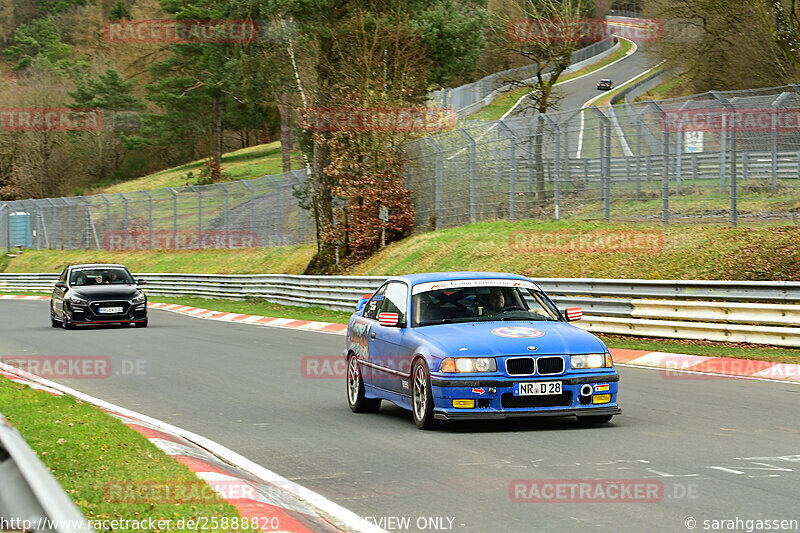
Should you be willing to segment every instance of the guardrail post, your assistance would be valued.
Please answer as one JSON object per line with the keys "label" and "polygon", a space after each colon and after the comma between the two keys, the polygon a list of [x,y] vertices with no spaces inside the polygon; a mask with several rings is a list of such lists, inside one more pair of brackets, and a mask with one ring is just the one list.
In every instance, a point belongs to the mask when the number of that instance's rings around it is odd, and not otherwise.
{"label": "guardrail post", "polygon": [[173,200],[173,233],[172,248],[177,250],[177,193],[170,187],[166,187],[167,191],[169,191],[172,196]]}
{"label": "guardrail post", "polygon": [[477,158],[476,151],[476,142],[472,136],[467,131],[462,128],[458,128],[459,133],[466,138],[469,145],[469,162],[470,198],[469,202],[470,208],[470,222],[473,223],[477,220],[476,184],[476,162]]}
{"label": "guardrail post", "polygon": [[148,200],[148,222],[149,244],[148,246],[152,251],[153,247],[153,220],[152,201],[152,197],[146,190],[141,190],[140,192],[144,193]]}
{"label": "guardrail post", "polygon": [[441,202],[442,174],[443,170],[442,165],[442,152],[438,145],[430,138],[426,137],[425,140],[428,145],[435,151],[435,182],[434,195],[434,217],[435,221],[433,230],[439,230],[441,226],[440,207]]}
{"label": "guardrail post", "polygon": [[[516,194],[515,190],[517,169],[516,154],[516,137],[511,129],[507,126],[503,120],[499,120],[497,123],[505,133],[506,136],[509,141],[510,154],[509,155],[511,162],[509,169],[510,169],[509,202],[509,220],[514,221],[516,218]],[[540,179],[544,179],[543,175]]]}

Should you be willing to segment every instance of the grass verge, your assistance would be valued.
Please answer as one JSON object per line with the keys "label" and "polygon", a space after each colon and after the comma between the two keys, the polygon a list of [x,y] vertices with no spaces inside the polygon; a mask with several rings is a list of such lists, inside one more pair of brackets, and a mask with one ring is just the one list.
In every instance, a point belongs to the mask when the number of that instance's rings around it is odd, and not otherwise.
{"label": "grass verge", "polygon": [[[526,87],[521,87],[497,96],[491,103],[482,109],[466,117],[466,120],[497,120],[504,114],[524,95],[530,92],[532,88]],[[633,47],[633,43],[623,40],[618,50],[602,60],[587,66],[575,72],[559,77],[558,83],[562,83],[584,75],[589,74],[625,56]]]}
{"label": "grass verge", "polygon": [[98,250],[27,250],[9,262],[4,270],[0,266],[0,270],[11,273],[32,272],[58,272],[69,264],[96,262],[123,263],[134,273],[151,272],[201,273],[234,274],[258,274],[273,273],[302,274],[316,250],[315,245],[295,245],[269,248],[262,248],[197,250],[111,251]]}
{"label": "grass verge", "polygon": [[[254,146],[223,154],[222,159],[222,173],[227,175],[230,181],[255,178],[265,175],[275,175],[283,172],[280,141],[272,143]],[[187,183],[194,184],[205,161],[199,160],[131,180],[111,185],[93,192],[98,193],[115,193],[154,189],[166,187],[180,187]],[[292,160],[296,161],[301,153],[292,151]],[[192,172],[192,178],[188,178],[188,172]]]}
{"label": "grass verge", "polygon": [[[54,396],[5,379],[0,379],[0,403],[3,415],[16,427],[83,513],[90,520],[126,520],[171,519],[173,525],[166,530],[189,530],[176,527],[177,520],[203,517],[229,520],[239,516],[237,510],[210,490],[190,503],[174,503],[180,498],[163,503],[150,496],[145,503],[138,503],[123,487],[163,487],[178,491],[184,488],[201,486],[202,481],[186,467],[165,454],[140,434],[99,409],[68,396]],[[149,528],[122,528],[114,531],[135,531]],[[225,528],[216,531],[229,531]]]}

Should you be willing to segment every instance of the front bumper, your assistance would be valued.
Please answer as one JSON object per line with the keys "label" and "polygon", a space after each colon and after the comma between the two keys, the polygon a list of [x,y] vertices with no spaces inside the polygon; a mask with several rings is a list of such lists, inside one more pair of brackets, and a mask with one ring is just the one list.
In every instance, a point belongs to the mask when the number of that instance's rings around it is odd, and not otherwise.
{"label": "front bumper", "polygon": [[[512,417],[547,416],[589,416],[616,415],[621,413],[621,409],[617,403],[617,395],[619,391],[619,374],[614,372],[570,374],[552,377],[522,378],[497,378],[477,379],[473,377],[457,378],[431,375],[431,381],[434,404],[434,418],[441,419],[507,418]],[[562,393],[558,395],[513,396],[514,383],[540,382],[541,381],[560,381],[562,385]],[[453,406],[453,400],[474,400],[475,408],[457,408]],[[609,395],[610,401],[602,403],[594,403],[593,396]]]}
{"label": "front bumper", "polygon": [[127,324],[147,321],[147,304],[145,303],[130,304],[124,312],[120,314],[96,314],[91,308],[91,302],[88,306],[71,304],[69,311],[70,320],[74,324]]}

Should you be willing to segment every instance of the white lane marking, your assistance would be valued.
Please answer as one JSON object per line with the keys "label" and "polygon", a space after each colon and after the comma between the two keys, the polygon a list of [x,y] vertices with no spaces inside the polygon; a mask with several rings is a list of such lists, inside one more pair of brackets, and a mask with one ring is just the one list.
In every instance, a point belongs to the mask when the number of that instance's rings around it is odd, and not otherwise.
{"label": "white lane marking", "polygon": [[731,469],[723,467],[715,466],[710,466],[707,468],[714,469],[726,472],[739,475],[743,475],[745,473],[744,472]]}
{"label": "white lane marking", "polygon": [[[370,533],[388,533],[383,529],[319,494],[281,476],[270,470],[207,438],[148,416],[105,401],[52,381],[28,374],[27,378],[101,408],[113,411],[125,416],[142,420],[164,432],[171,433],[191,441],[220,458],[245,471],[294,495],[355,530]],[[0,361],[0,369],[10,372],[19,373],[19,370]]]}

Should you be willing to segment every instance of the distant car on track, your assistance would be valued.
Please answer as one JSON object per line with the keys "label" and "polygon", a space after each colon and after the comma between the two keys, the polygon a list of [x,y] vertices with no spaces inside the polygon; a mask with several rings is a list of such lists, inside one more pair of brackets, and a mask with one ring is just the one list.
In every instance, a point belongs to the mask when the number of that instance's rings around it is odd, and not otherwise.
{"label": "distant car on track", "polygon": [[50,301],[50,317],[52,326],[72,329],[79,324],[93,325],[106,324],[133,324],[137,327],[146,327],[148,323],[147,304],[147,297],[138,287],[145,284],[144,280],[135,280],[126,267],[118,264],[80,264],[68,266],[64,269],[55,285]]}
{"label": "distant car on track", "polygon": [[597,89],[600,90],[606,90],[604,91],[611,90],[613,87],[613,82],[609,79],[601,79],[597,84]]}
{"label": "distant car on track", "polygon": [[609,351],[599,338],[568,323],[582,317],[580,308],[558,309],[549,297],[530,279],[515,274],[463,272],[406,275],[389,279],[374,293],[362,297],[348,323],[345,352],[348,406],[355,412],[375,412],[383,399],[412,411],[415,424],[422,429],[431,427],[439,420],[528,416],[576,416],[580,422],[603,423],[622,412],[617,403],[619,375],[616,371]]}

